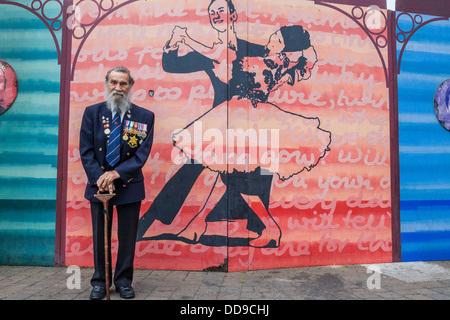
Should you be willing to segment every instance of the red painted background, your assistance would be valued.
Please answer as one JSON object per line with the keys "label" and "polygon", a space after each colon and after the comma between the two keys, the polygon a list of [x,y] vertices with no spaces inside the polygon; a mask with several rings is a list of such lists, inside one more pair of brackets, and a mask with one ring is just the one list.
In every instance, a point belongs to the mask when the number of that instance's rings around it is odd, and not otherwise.
{"label": "red painted background", "polygon": [[[157,221],[149,232],[174,235],[163,239],[137,242],[135,263],[137,268],[198,270],[225,265],[229,271],[319,265],[387,262],[392,260],[390,184],[389,97],[383,61],[387,61],[385,10],[371,18],[366,7],[353,10],[351,6],[327,7],[308,1],[256,1],[234,0],[238,17],[235,27],[237,36],[250,42],[265,45],[272,34],[283,26],[300,25],[309,32],[318,60],[312,69],[310,77],[291,86],[284,85],[270,95],[269,102],[289,113],[319,119],[321,128],[331,133],[330,149],[314,168],[302,172],[285,181],[274,178],[271,186],[269,212],[282,232],[280,240],[275,247],[256,248],[248,245],[209,245],[202,243],[190,243],[176,236],[205,203],[203,196],[214,181],[214,172],[207,170],[191,191],[176,219],[169,225]],[[83,197],[86,178],[79,158],[78,143],[81,118],[85,107],[103,100],[104,75],[108,69],[117,65],[126,65],[132,72],[136,80],[133,102],[154,112],[156,116],[154,143],[150,157],[144,168],[147,196],[140,211],[142,215],[149,209],[155,198],[180,167],[172,161],[172,134],[212,108],[214,94],[210,80],[204,72],[184,74],[166,73],[162,67],[162,51],[175,26],[187,27],[189,36],[204,44],[211,45],[217,34],[211,27],[208,15],[209,0],[171,1],[135,1],[111,12],[97,25],[85,28],[75,27],[74,32],[81,39],[72,41],[72,58],[76,63],[70,90],[69,160],[66,229],[66,265],[92,266],[92,237],[89,204]],[[286,144],[310,143],[306,124],[298,122],[299,128],[287,123],[278,123],[262,110],[261,114],[243,115],[249,125],[278,127]],[[208,224],[205,235],[222,235],[232,244],[233,238],[256,238],[246,228],[247,220],[228,220]],[[222,75],[226,78],[231,69],[230,50],[216,50],[216,59],[222,63]],[[232,99],[224,106],[231,120],[236,106],[252,111],[248,101]],[[292,148],[288,153],[292,158],[292,170],[302,165],[301,153]],[[96,18],[95,9],[78,17],[86,26]],[[354,21],[365,18],[369,33]],[[206,208],[211,211],[219,200],[212,197]],[[227,186],[219,184],[216,189],[219,193]],[[148,90],[154,90],[155,96],[149,97]],[[85,31],[91,32],[88,37],[82,38]],[[117,244],[114,240],[112,247],[115,253]],[[256,203],[251,209],[259,210]],[[113,233],[117,229],[114,220]],[[270,221],[261,221],[268,226]]]}

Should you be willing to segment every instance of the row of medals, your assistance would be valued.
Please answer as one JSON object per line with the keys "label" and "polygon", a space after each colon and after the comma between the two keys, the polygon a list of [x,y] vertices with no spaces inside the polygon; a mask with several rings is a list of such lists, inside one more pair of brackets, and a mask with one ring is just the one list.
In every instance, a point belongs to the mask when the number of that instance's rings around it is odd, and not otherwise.
{"label": "row of medals", "polygon": [[[139,124],[135,122],[131,122],[130,127],[134,128],[133,129],[133,130],[126,128],[125,129],[122,137],[125,142],[129,139],[128,134],[136,136],[137,135],[140,139],[138,144],[142,144],[143,140],[144,139],[145,139],[147,135],[145,131],[140,131],[136,129],[135,130],[135,125]],[[109,140],[110,129],[109,118],[104,118],[106,117],[102,116],[102,122],[104,126],[104,132],[107,136]],[[128,113],[127,116],[129,116]]]}

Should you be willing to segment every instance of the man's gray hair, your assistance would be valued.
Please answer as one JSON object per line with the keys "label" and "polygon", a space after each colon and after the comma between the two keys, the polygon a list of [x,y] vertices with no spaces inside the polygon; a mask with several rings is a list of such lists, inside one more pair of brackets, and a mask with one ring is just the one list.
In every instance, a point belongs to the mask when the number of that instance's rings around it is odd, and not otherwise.
{"label": "man's gray hair", "polygon": [[127,74],[129,78],[129,83],[131,88],[133,86],[135,82],[133,76],[132,78],[130,71],[125,67],[121,66],[117,66],[107,71],[105,78],[105,83],[108,83],[110,73],[114,71],[116,72],[120,72],[125,73]]}

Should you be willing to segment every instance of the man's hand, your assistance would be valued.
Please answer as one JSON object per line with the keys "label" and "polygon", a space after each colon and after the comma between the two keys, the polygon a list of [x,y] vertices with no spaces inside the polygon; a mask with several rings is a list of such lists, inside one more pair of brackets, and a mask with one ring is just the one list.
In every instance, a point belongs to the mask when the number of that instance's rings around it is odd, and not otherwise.
{"label": "man's hand", "polygon": [[115,189],[114,186],[114,180],[120,178],[120,176],[115,169],[111,171],[108,171],[103,174],[97,181],[97,185],[99,189],[100,192],[108,191],[109,193],[113,193]]}

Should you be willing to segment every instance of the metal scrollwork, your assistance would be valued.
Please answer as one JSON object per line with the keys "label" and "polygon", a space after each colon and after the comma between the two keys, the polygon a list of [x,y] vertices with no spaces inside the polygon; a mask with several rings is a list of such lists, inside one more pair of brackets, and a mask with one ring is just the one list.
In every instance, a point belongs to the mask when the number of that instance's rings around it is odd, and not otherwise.
{"label": "metal scrollwork", "polygon": [[[436,21],[445,20],[449,19],[445,17],[441,17],[430,19],[424,22],[424,17],[420,14],[413,14],[402,12],[397,15],[395,23],[397,31],[396,34],[396,39],[398,43],[402,44],[402,46],[398,58],[398,62],[397,73],[400,74],[401,64],[403,54],[408,43],[412,36],[421,28],[426,25]],[[410,22],[410,27],[406,28],[401,26],[402,22],[406,22],[405,19]]]}
{"label": "metal scrollwork", "polygon": [[80,41],[72,63],[70,74],[72,80],[73,79],[76,62],[80,53],[80,51],[90,34],[100,22],[113,12],[129,4],[139,0],[131,0],[125,1],[119,4],[112,0],[79,0],[69,8],[69,18],[68,25],[71,30],[72,36],[75,39]]}
{"label": "metal scrollwork", "polygon": [[329,3],[315,0],[315,3],[319,5],[325,6],[333,9],[345,15],[353,21],[363,30],[374,45],[384,69],[384,71],[387,85],[389,83],[389,79],[387,65],[381,50],[387,48],[388,40],[386,35],[387,25],[387,17],[384,11],[376,6],[370,6],[366,8],[359,6],[354,6],[350,13]]}
{"label": "metal scrollwork", "polygon": [[0,0],[0,4],[7,4],[15,6],[20,7],[32,13],[40,19],[44,23],[51,34],[53,39],[56,46],[57,55],[58,59],[58,63],[61,64],[61,53],[62,49],[61,46],[61,42],[58,38],[57,33],[62,30],[63,24],[63,10],[64,4],[62,0],[33,0],[30,6],[25,5],[19,2],[13,1],[8,1]]}

